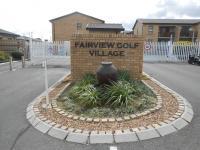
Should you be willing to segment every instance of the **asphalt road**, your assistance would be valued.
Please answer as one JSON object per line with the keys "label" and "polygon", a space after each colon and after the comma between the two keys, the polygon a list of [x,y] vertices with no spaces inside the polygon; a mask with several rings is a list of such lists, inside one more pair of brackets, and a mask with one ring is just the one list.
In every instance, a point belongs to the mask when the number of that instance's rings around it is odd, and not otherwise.
{"label": "asphalt road", "polygon": [[[0,74],[7,72],[11,71],[10,70],[10,66],[8,61],[7,63],[0,63]],[[13,61],[13,67],[12,65],[13,69],[14,70],[21,69],[22,67],[22,62],[20,61]],[[29,65],[31,63],[28,61],[26,61],[26,65]]]}
{"label": "asphalt road", "polygon": [[[29,102],[30,102],[44,90],[43,77],[43,70],[39,68],[34,68],[20,69],[13,72],[8,72],[0,74],[0,150],[110,150],[110,146],[117,146],[118,150],[198,150],[200,146],[200,94],[199,90],[200,76],[200,67],[184,64],[144,64],[144,70],[151,75],[160,81],[185,97],[191,102],[194,110],[194,118],[191,124],[178,132],[159,138],[139,142],[118,144],[114,145],[105,144],[91,145],[86,145],[64,142],[43,134],[31,127],[25,117],[25,109]],[[50,82],[54,82],[66,73],[67,70],[62,68],[50,68],[48,73]]]}
{"label": "asphalt road", "polygon": [[[24,130],[28,133],[26,135],[24,132],[24,136],[29,134],[30,140],[25,139],[22,143],[32,143],[32,139],[38,139],[31,134],[38,134],[36,130],[32,129],[27,121],[25,117],[25,111],[28,104],[36,97],[44,91],[44,74],[43,69],[39,68],[28,68],[24,69],[17,69],[16,71],[6,72],[1,72],[0,77],[0,150],[11,150],[12,147],[15,147],[15,142],[16,144],[21,137],[22,139]],[[64,75],[68,70],[64,68],[48,68],[48,73],[50,84],[54,83],[56,81]],[[29,148],[25,147],[19,143],[20,147],[15,149],[21,150],[22,149],[27,150],[36,149],[40,150],[40,147],[36,148]]]}

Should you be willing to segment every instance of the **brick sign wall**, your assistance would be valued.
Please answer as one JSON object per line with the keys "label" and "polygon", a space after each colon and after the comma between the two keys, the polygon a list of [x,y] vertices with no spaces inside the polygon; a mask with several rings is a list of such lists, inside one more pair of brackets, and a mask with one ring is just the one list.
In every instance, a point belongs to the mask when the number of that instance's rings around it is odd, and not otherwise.
{"label": "brick sign wall", "polygon": [[95,73],[97,69],[100,65],[102,61],[110,61],[119,69],[124,69],[130,71],[131,77],[138,80],[141,76],[143,68],[143,38],[141,37],[131,35],[117,34],[76,34],[72,36],[71,43],[71,72],[73,80],[77,80],[81,78],[83,74],[91,72]]}

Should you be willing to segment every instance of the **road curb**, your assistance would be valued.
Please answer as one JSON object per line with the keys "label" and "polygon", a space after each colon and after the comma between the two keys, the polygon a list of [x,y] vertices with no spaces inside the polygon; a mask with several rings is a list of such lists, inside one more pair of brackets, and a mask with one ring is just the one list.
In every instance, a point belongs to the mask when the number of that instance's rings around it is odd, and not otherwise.
{"label": "road curb", "polygon": [[[155,79],[144,73],[144,74],[158,85],[176,98],[179,105],[177,113],[172,117],[157,124],[153,124],[146,127],[141,127],[128,129],[124,130],[106,131],[88,131],[71,128],[67,128],[51,121],[46,119],[44,116],[40,115],[39,111],[36,106],[38,105],[41,100],[41,97],[46,93],[43,93],[31,102],[28,106],[26,110],[26,117],[30,123],[38,130],[43,133],[46,133],[51,136],[65,141],[78,143],[85,144],[114,143],[133,142],[145,140],[155,138],[162,137],[169,134],[176,132],[181,129],[188,125],[192,121],[193,115],[193,110],[191,104],[183,97],[171,89],[166,86]],[[76,120],[78,119],[84,121],[108,121],[110,120],[105,118],[101,119],[96,118],[96,120],[93,118],[86,118],[70,115],[66,113],[60,109],[54,108],[58,112],[63,115],[67,116]],[[62,80],[69,75],[65,75],[49,88],[51,92],[55,86],[62,82]],[[126,117],[114,119],[114,121],[119,121],[133,118],[138,115],[134,115]],[[52,107],[56,106],[56,102],[52,100]],[[146,114],[150,112],[142,113]],[[161,100],[158,95],[158,98]],[[112,121],[112,118],[109,119]]]}
{"label": "road curb", "polygon": [[[3,65],[9,64],[11,62],[3,62],[5,63],[0,63],[0,66]],[[13,61],[13,63],[19,62],[21,61]]]}

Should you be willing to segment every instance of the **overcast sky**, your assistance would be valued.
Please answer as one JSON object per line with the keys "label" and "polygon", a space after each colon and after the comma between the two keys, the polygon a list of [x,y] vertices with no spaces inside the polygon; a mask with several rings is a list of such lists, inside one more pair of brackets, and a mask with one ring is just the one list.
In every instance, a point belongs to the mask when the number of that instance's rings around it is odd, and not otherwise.
{"label": "overcast sky", "polygon": [[5,0],[1,1],[0,10],[0,28],[6,30],[22,35],[28,36],[32,31],[34,38],[51,39],[51,23],[48,21],[51,19],[71,13],[77,11],[106,21],[106,23],[122,23],[126,30],[131,30],[134,23],[137,18],[196,18],[200,18],[200,0],[119,0],[121,1],[115,0],[63,0]]}

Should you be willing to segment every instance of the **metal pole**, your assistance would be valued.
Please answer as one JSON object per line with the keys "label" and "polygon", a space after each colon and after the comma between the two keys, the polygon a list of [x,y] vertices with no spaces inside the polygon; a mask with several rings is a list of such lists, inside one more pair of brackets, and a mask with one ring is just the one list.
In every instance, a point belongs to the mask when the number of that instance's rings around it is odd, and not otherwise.
{"label": "metal pole", "polygon": [[13,61],[11,55],[9,58],[9,66],[11,72],[13,69]]}
{"label": "metal pole", "polygon": [[25,57],[23,56],[21,57],[22,63],[22,68],[25,68]]}
{"label": "metal pole", "polygon": [[173,53],[173,37],[171,33],[170,40],[169,51],[168,55],[171,60]]}
{"label": "metal pole", "polygon": [[50,102],[49,99],[49,95],[48,82],[47,68],[47,60],[44,61],[45,75],[45,89],[46,93],[45,91],[46,101],[46,109],[51,108]]}
{"label": "metal pole", "polygon": [[46,93],[45,91],[46,95],[46,109],[51,108],[51,105],[49,99],[49,95],[48,82],[47,67],[47,56],[46,58],[47,52],[47,42],[45,42],[45,59],[44,63],[45,73],[45,89]]}
{"label": "metal pole", "polygon": [[33,37],[32,32],[30,32],[29,35],[29,51],[31,64],[33,65],[33,39],[32,41]]}

